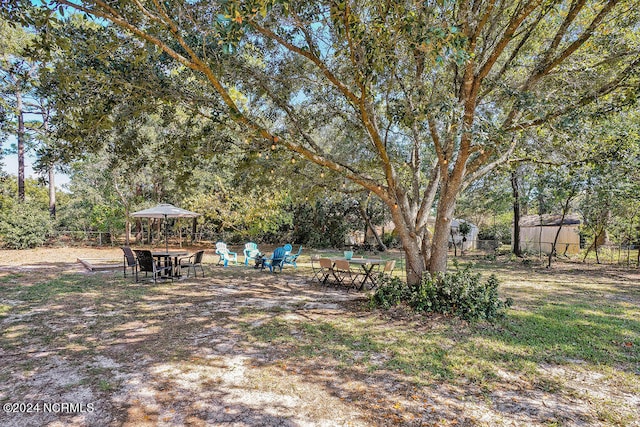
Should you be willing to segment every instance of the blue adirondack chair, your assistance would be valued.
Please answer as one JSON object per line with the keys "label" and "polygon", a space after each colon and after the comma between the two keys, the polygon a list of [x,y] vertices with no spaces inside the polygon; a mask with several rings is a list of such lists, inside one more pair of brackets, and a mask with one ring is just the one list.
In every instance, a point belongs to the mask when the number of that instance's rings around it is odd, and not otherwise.
{"label": "blue adirondack chair", "polygon": [[245,249],[243,250],[245,261],[245,265],[248,265],[250,259],[251,260],[256,260],[261,254],[261,253],[258,249],[257,244],[253,242],[250,242],[245,244]]}
{"label": "blue adirondack chair", "polygon": [[294,268],[297,268],[297,260],[298,258],[301,254],[303,247],[301,244],[297,253],[293,254],[290,253],[285,256],[284,264],[289,264],[294,266]]}
{"label": "blue adirondack chair", "polygon": [[263,264],[263,268],[265,266],[269,268],[270,272],[273,272],[275,268],[279,268],[281,273],[284,262],[286,252],[284,247],[277,247],[274,251],[271,257],[265,260]]}
{"label": "blue adirondack chair", "polygon": [[224,267],[228,266],[229,261],[233,261],[237,265],[237,253],[229,251],[225,242],[216,242],[216,253],[219,257],[218,264],[222,263]]}

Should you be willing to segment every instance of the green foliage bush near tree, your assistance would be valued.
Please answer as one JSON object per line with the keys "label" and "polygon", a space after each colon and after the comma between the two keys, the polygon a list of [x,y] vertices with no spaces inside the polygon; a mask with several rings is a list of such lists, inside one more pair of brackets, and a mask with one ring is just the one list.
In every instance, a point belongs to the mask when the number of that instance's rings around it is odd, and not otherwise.
{"label": "green foliage bush near tree", "polygon": [[506,309],[512,305],[511,299],[500,300],[498,294],[499,281],[493,274],[483,282],[479,273],[473,273],[469,264],[465,268],[433,277],[427,273],[418,286],[409,286],[397,277],[383,279],[383,283],[371,297],[370,304],[374,307],[380,307],[386,309],[404,303],[410,306],[415,312],[432,313],[439,313],[447,315],[456,316],[468,321],[477,321],[484,320],[492,322],[504,316]]}
{"label": "green foliage bush near tree", "polygon": [[282,226],[291,224],[291,214],[284,209],[287,204],[288,196],[282,192],[263,194],[257,189],[246,192],[237,191],[232,188],[220,188],[213,192],[206,194],[199,194],[192,196],[178,204],[182,207],[203,214],[199,222],[203,228],[225,240],[239,243],[246,240],[263,241],[264,236],[275,232]]}
{"label": "green foliage bush near tree", "polygon": [[355,230],[363,229],[363,221],[351,207],[352,205],[348,198],[334,200],[328,199],[317,200],[314,204],[299,204],[292,208],[294,218],[292,240],[312,247],[339,248],[343,246],[348,233]]}
{"label": "green foliage bush near tree", "polygon": [[382,235],[382,240],[384,244],[387,248],[397,248],[401,246],[401,243],[397,234],[393,232],[385,232],[383,236]]}
{"label": "green foliage bush near tree", "polygon": [[47,237],[52,230],[52,223],[48,211],[43,209],[35,203],[31,202],[15,203],[8,209],[4,210],[0,216],[0,240],[3,246],[12,249],[22,249],[33,248],[41,245],[46,241]]}
{"label": "green foliage bush near tree", "polygon": [[47,189],[35,179],[26,178],[25,185],[26,202],[18,202],[15,197],[18,193],[17,182],[15,177],[9,175],[0,177],[0,245],[7,248],[16,249],[32,248],[43,244],[53,229],[53,223],[49,216],[47,196]]}
{"label": "green foliage bush near tree", "polygon": [[502,221],[502,220],[494,224],[480,228],[478,236],[478,240],[493,240],[498,241],[505,244],[511,244],[511,225],[510,221]]}

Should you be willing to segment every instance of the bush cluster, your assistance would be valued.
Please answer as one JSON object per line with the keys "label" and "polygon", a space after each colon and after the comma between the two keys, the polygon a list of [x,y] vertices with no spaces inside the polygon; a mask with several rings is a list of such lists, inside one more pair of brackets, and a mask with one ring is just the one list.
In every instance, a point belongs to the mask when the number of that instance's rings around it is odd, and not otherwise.
{"label": "bush cluster", "polygon": [[486,320],[490,322],[504,316],[506,310],[512,303],[512,299],[500,300],[497,291],[500,281],[492,274],[486,281],[482,281],[479,273],[472,273],[470,265],[464,268],[434,277],[426,273],[419,286],[411,287],[396,277],[384,279],[382,284],[371,297],[371,306],[387,309],[398,304],[405,303],[417,312],[434,313],[456,316],[468,321]]}
{"label": "bush cluster", "polygon": [[52,229],[52,224],[48,212],[43,210],[31,203],[26,202],[24,203],[17,203],[0,215],[0,240],[3,246],[12,249],[23,249],[32,248],[42,245],[46,240]]}
{"label": "bush cluster", "polygon": [[401,243],[399,237],[396,233],[390,232],[385,232],[383,236],[382,235],[382,240],[384,244],[388,249],[391,248],[396,248],[400,247]]}
{"label": "bush cluster", "polygon": [[511,224],[507,222],[502,223],[498,223],[487,227],[482,227],[479,231],[478,240],[494,240],[500,242],[504,244],[511,244]]}
{"label": "bush cluster", "polygon": [[[352,208],[350,201],[339,201],[326,200],[318,201],[314,205],[307,204],[298,205],[293,208],[293,230],[288,240],[318,248],[339,248],[344,245],[349,232],[363,228],[362,220]],[[287,230],[280,230],[274,237],[274,241],[280,242]]]}

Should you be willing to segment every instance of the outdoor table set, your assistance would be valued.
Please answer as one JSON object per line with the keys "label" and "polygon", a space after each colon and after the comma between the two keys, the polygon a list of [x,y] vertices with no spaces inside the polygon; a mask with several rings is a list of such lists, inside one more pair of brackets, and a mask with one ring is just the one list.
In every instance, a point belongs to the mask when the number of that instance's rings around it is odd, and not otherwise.
{"label": "outdoor table set", "polygon": [[[334,283],[345,286],[348,288],[354,287],[361,291],[368,283],[370,288],[376,287],[376,281],[372,275],[374,268],[387,262],[381,259],[367,258],[352,258],[348,253],[346,257],[319,258],[320,265],[319,280],[324,286],[328,283],[331,277],[334,279]],[[350,266],[357,266],[356,272]]]}
{"label": "outdoor table set", "polygon": [[166,276],[170,275],[174,277],[180,277],[181,273],[180,268],[179,258],[189,255],[187,251],[164,251],[152,251],[152,257],[156,260],[156,264],[163,267],[167,273]]}
{"label": "outdoor table set", "polygon": [[125,259],[124,267],[125,277],[127,266],[135,270],[136,283],[138,280],[138,271],[147,273],[152,273],[154,282],[159,278],[174,280],[173,279],[181,276],[181,267],[187,267],[189,272],[193,267],[194,274],[196,274],[196,267],[200,266],[204,277],[201,263],[203,250],[189,256],[186,251],[169,251],[168,236],[168,227],[167,220],[170,218],[196,218],[201,214],[176,207],[170,204],[163,203],[151,208],[132,213],[130,217],[139,218],[164,219],[165,228],[165,251],[135,250],[135,258],[130,248],[123,247]]}
{"label": "outdoor table set", "polygon": [[187,276],[189,276],[192,269],[197,277],[197,272],[196,267],[199,267],[204,278],[204,271],[202,267],[203,250],[190,255],[184,250],[170,251],[133,250],[127,246],[121,247],[124,253],[124,274],[126,278],[128,268],[131,268],[132,272],[135,276],[137,283],[139,280],[139,272],[145,272],[145,277],[151,272],[154,283],[159,279],[169,279],[173,281],[176,278],[182,277],[182,268],[187,268]]}

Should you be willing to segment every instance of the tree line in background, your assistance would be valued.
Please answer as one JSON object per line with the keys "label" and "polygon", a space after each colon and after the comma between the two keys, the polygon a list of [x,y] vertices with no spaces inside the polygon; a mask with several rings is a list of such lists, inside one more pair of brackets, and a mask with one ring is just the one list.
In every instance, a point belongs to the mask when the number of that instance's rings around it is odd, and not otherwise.
{"label": "tree line in background", "polygon": [[[374,227],[383,225],[389,219],[381,206],[339,193],[334,197],[314,196],[295,196],[283,191],[275,192],[266,191],[270,184],[261,183],[256,191],[241,184],[225,187],[220,176],[199,172],[199,183],[189,195],[180,194],[179,185],[170,178],[155,176],[151,171],[145,172],[123,194],[122,174],[97,155],[76,163],[69,169],[72,179],[66,190],[58,193],[58,216],[51,219],[48,211],[49,195],[46,183],[42,180],[27,179],[25,183],[26,202],[17,202],[17,177],[4,175],[0,179],[0,235],[4,246],[14,248],[33,247],[44,243],[58,232],[77,232],[81,236],[103,233],[103,244],[109,244],[111,236],[117,236],[121,241],[127,230],[126,212],[148,207],[152,201],[168,200],[157,193],[163,189],[180,197],[167,199],[178,205],[203,213],[198,222],[197,234],[209,240],[226,239],[238,243],[248,240],[277,243],[287,240],[315,247],[340,247],[346,243],[348,234],[355,231],[367,232],[366,217]],[[637,198],[638,171],[623,161],[570,169],[563,166],[536,171],[536,167],[519,165],[512,171],[507,169],[478,182],[462,195],[455,215],[478,225],[480,229],[479,239],[512,244],[513,212],[514,197],[511,177],[517,176],[521,214],[558,213],[571,189],[570,182],[578,180],[581,184],[572,203],[572,213],[579,213],[583,223],[581,232],[589,244],[605,233],[611,243],[640,245],[640,208]],[[149,223],[140,221],[130,225],[131,234],[139,241],[148,239]],[[171,226],[172,233],[181,225],[186,240],[192,230],[189,222]],[[388,234],[381,238],[387,246],[398,245],[397,237]],[[162,234],[157,222],[150,225],[157,239]],[[362,205],[366,210],[365,218],[360,211]],[[587,171],[589,175],[573,176]]]}
{"label": "tree line in background", "polygon": [[16,135],[19,159],[26,146],[35,151],[45,181],[53,188],[53,167],[63,168],[72,176],[68,195],[51,192],[43,206],[38,185],[30,197],[23,176],[18,176],[16,199],[7,176],[2,178],[3,243],[10,244],[9,230],[20,228],[19,213],[33,218],[32,230],[46,230],[45,211],[61,229],[140,232],[140,224],[127,224],[128,213],[157,202],[170,202],[205,214],[200,226],[235,239],[282,239],[288,232],[292,239],[321,246],[340,246],[347,232],[392,220],[406,259],[408,282],[419,283],[423,272],[445,271],[450,224],[455,215],[479,224],[484,237],[509,240],[511,219],[524,213],[579,212],[584,220],[583,233],[595,241],[606,232],[622,241],[637,242],[640,155],[638,100],[640,62],[637,29],[640,11],[635,1],[419,2],[322,2],[254,1],[121,3],[53,1],[37,7],[26,1],[4,2],[1,45],[2,101],[0,115],[3,135]]}

